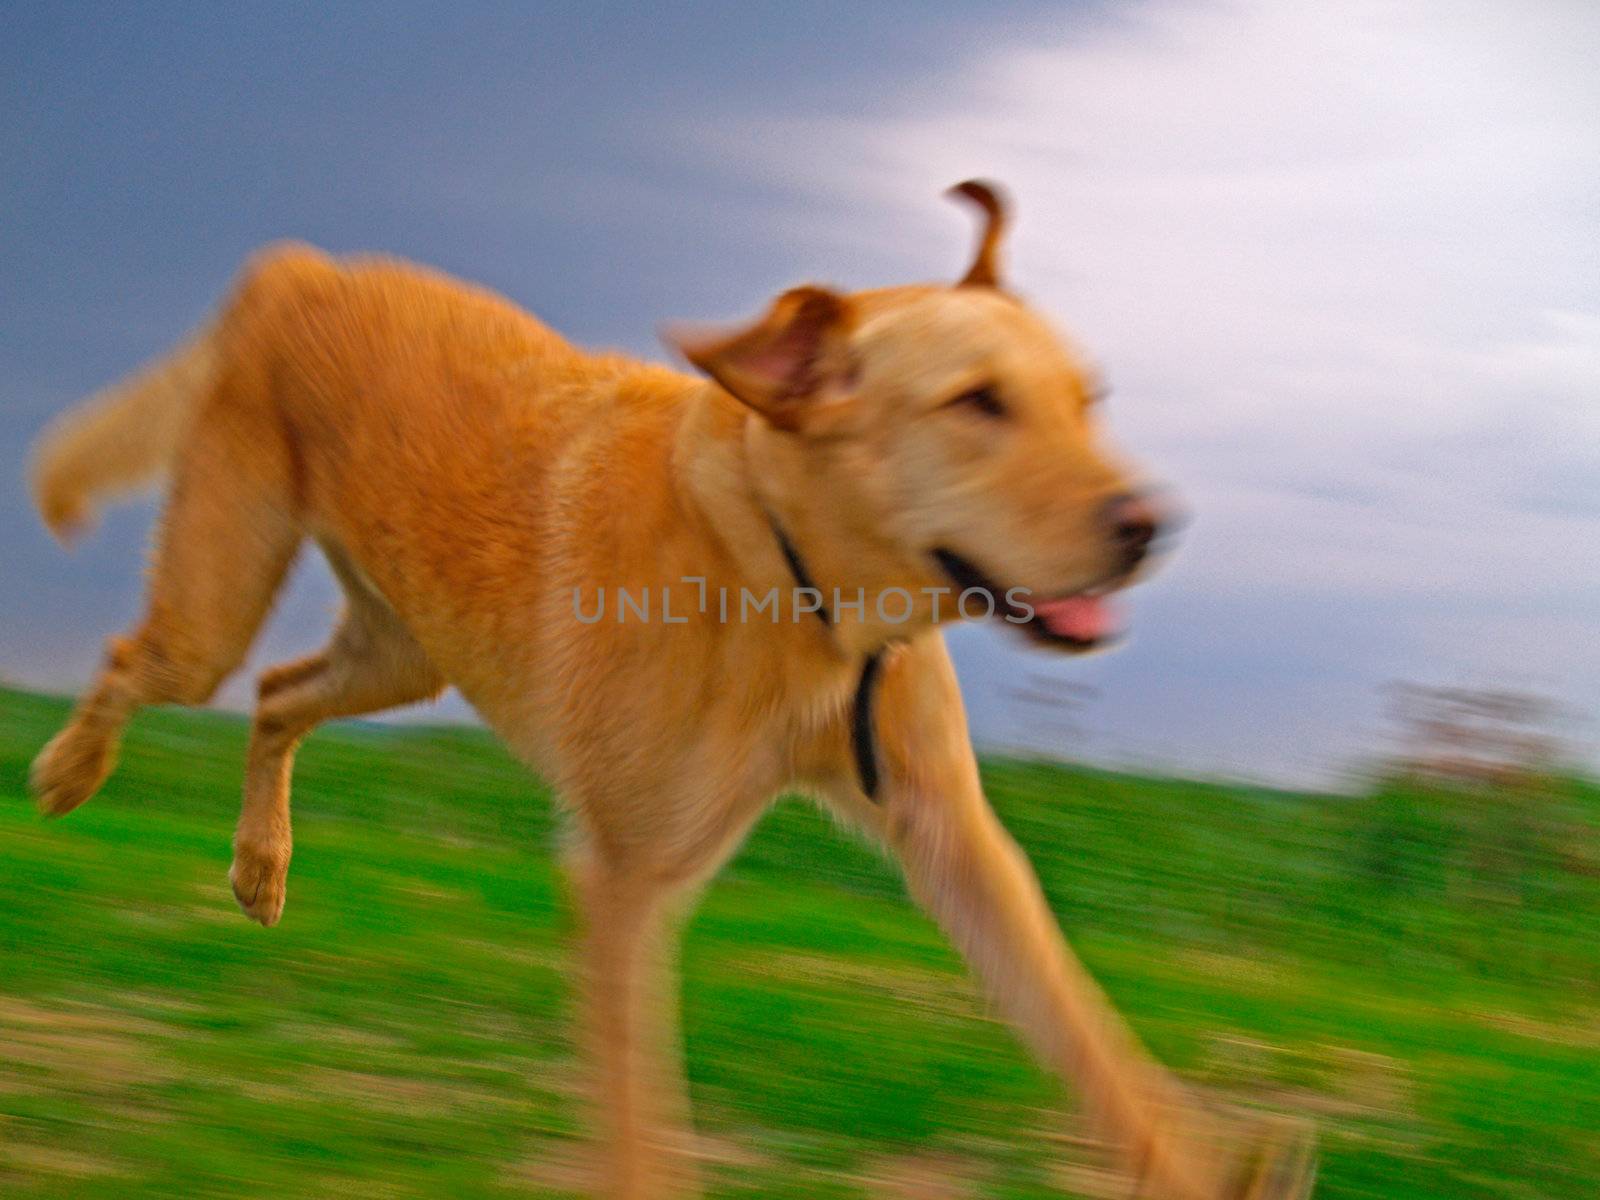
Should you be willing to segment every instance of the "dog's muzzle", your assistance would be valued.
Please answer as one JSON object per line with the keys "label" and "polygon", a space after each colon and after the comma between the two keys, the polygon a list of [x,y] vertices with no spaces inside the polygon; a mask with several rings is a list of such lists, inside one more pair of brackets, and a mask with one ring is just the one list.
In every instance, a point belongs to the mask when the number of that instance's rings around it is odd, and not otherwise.
{"label": "dog's muzzle", "polygon": [[932,555],[961,596],[974,591],[987,597],[992,614],[1017,627],[1039,642],[1074,654],[1103,647],[1116,638],[1116,621],[1106,597],[1107,589],[1092,589],[1051,598],[1037,598],[1020,588],[1004,589],[968,558],[944,546],[933,549]]}

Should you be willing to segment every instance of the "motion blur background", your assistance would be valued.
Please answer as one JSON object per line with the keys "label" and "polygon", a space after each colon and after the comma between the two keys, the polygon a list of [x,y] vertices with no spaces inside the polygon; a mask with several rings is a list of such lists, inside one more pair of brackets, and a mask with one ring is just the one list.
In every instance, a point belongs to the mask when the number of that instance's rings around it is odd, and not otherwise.
{"label": "motion blur background", "polygon": [[[1103,367],[1117,440],[1179,492],[1195,519],[1174,562],[1136,595],[1132,644],[1088,663],[1038,658],[989,627],[951,635],[996,803],[1036,859],[1070,935],[1165,1057],[1240,1100],[1316,1112],[1329,1126],[1326,1196],[1589,1197],[1600,1165],[1600,898],[1593,716],[1600,701],[1600,7],[1586,2],[914,4],[448,5],[400,2],[336,6],[6,5],[0,20],[0,621],[0,908],[0,1191],[60,1195],[469,1195],[572,1190],[559,891],[547,860],[547,801],[476,731],[353,727],[313,738],[296,798],[301,835],[286,926],[266,935],[234,916],[223,877],[242,731],[225,718],[147,716],[108,794],[59,829],[34,825],[22,774],[61,708],[20,688],[70,692],[136,610],[151,504],[117,511],[68,557],[46,538],[25,497],[25,448],[50,414],[172,344],[206,316],[249,251],[279,237],[406,256],[496,287],[575,339],[655,356],[660,321],[741,316],[803,279],[851,287],[955,276],[970,250],[970,217],[938,196],[955,179],[996,177],[1018,203],[1010,276]],[[797,808],[766,825],[690,933],[690,1061],[726,1195],[1096,1195],[1092,1156],[1057,1137],[1059,1097],[982,1014],[958,970],[882,868]],[[322,563],[308,557],[252,666],[321,644],[335,599]],[[1033,754],[1122,769],[1119,774],[1022,761]],[[452,700],[424,719],[467,720]]]}
{"label": "motion blur background", "polygon": [[[1020,213],[1010,257],[1014,283],[1079,339],[1113,385],[1109,421],[1130,454],[1177,487],[1196,517],[1180,558],[1138,601],[1133,645],[1091,665],[1035,662],[996,629],[954,638],[980,741],[1038,740],[1008,693],[1022,670],[1094,684],[1100,693],[1074,754],[1295,782],[1329,779],[1369,742],[1386,679],[1515,684],[1600,711],[1600,71],[1600,8],[1588,3],[1433,4],[693,4],[658,12],[615,5],[278,5],[253,8],[10,5],[0,55],[0,152],[0,457],[7,465],[0,548],[16,585],[0,594],[6,672],[33,685],[74,686],[134,609],[148,509],[121,516],[68,560],[51,545],[24,501],[19,471],[28,441],[52,412],[172,344],[211,310],[244,256],[274,237],[405,255],[499,288],[577,340],[659,356],[653,330],[666,319],[744,316],[797,280],[857,286],[955,276],[970,248],[970,216],[938,196],[954,180],[984,174],[1010,185]],[[309,564],[258,662],[320,643],[333,597],[320,564]]]}

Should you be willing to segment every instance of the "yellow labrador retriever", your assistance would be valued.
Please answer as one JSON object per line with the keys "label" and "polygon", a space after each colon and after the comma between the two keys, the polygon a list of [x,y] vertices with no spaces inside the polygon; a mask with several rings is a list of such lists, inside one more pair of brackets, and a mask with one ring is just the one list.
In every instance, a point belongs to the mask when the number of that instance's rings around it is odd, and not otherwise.
{"label": "yellow labrador retriever", "polygon": [[1005,213],[988,185],[957,187],[986,217],[977,259],[958,285],[903,286],[854,294],[796,287],[747,328],[671,335],[701,376],[578,349],[504,299],[400,262],[332,260],[306,247],[275,247],[250,262],[218,319],[175,353],[67,416],[41,441],[33,477],[43,517],[63,537],[85,524],[97,499],[160,475],[171,476],[142,623],[110,644],[102,672],[32,769],[43,811],[62,815],[88,800],[112,769],[123,726],[140,704],[202,704],[245,656],[303,539],[316,540],[343,586],[348,606],[326,650],[261,676],[230,880],[244,912],[269,926],[282,916],[291,851],[289,787],[295,745],[321,721],[400,707],[456,686],[513,751],[553,781],[577,828],[572,867],[584,915],[583,1000],[608,1196],[692,1195],[698,1186],[666,995],[670,932],[688,894],[717,870],[776,794],[799,789],[868,831],[896,854],[913,894],[943,926],[1039,1059],[1072,1081],[1149,1196],[1180,1200],[1304,1196],[1311,1185],[1304,1140],[1266,1122],[1221,1121],[1146,1056],[1066,947],[1028,865],[983,798],[941,623],[984,615],[1067,652],[1091,649],[1116,635],[1107,595],[1130,580],[1159,533],[1160,512],[1100,444],[1093,379],[1050,327],[1001,284],[996,266]]}

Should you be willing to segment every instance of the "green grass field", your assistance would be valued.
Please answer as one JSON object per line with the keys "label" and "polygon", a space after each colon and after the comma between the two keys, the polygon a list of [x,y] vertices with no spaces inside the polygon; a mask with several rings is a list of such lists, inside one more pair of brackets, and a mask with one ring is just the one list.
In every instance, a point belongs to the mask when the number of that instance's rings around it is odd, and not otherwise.
{"label": "green grass field", "polygon": [[[25,793],[26,763],[65,715],[63,701],[0,690],[0,1195],[68,1197],[429,1197],[581,1194],[581,1154],[565,969],[570,918],[551,850],[559,831],[546,793],[479,731],[346,725],[318,732],[302,750],[295,788],[296,848],[284,923],[265,931],[238,915],[226,881],[245,730],[231,717],[166,711],[141,716],[105,793],[60,823],[43,824]],[[1573,783],[1534,835],[1519,814],[1457,805],[1447,796],[1394,793],[1352,800],[991,761],[985,769],[992,801],[1033,858],[1072,942],[1156,1051],[1191,1079],[1237,1100],[1311,1113],[1324,1130],[1320,1197],[1555,1199],[1600,1196],[1600,793]],[[1036,1197],[1097,1194],[1091,1156],[1071,1139],[1070,1096],[1031,1066],[886,866],[804,805],[782,804],[704,898],[684,949],[686,1041],[699,1125],[711,1151],[713,1193],[729,1197]]]}

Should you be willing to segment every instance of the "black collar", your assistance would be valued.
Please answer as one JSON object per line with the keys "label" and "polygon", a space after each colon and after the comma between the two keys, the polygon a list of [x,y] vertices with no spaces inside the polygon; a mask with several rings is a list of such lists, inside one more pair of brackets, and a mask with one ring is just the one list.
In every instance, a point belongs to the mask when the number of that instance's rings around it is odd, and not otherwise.
{"label": "black collar", "polygon": [[[859,786],[867,797],[876,802],[879,783],[879,773],[874,730],[874,704],[877,684],[881,671],[882,649],[865,655],[854,697],[851,724],[851,748]],[[822,595],[797,547],[770,509],[762,509],[797,587]],[[830,632],[833,624],[830,607],[823,605],[814,611]]]}
{"label": "black collar", "polygon": [[[786,563],[797,586],[797,590],[805,590],[816,593],[820,601],[823,595],[795,545],[770,509],[763,509],[764,513]],[[830,629],[832,624],[831,610],[824,605],[814,610],[817,617]]]}

